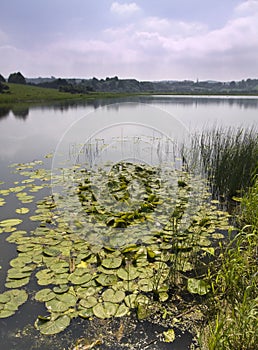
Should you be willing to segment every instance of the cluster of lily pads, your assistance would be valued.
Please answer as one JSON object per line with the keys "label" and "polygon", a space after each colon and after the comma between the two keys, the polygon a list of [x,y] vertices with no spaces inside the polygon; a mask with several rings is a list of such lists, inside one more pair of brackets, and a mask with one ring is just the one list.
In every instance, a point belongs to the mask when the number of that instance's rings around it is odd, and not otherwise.
{"label": "cluster of lily pads", "polygon": [[[33,202],[33,193],[50,186],[50,174],[43,168],[40,162],[33,163],[16,165],[16,170],[22,177],[21,181],[15,183],[15,187],[0,190],[3,197],[0,201],[4,206],[4,197],[13,193],[22,204],[16,211],[19,217],[0,221],[0,232],[10,233],[6,241],[17,244],[17,257],[11,260],[5,285],[8,290],[0,295],[0,318],[11,316],[19,306],[27,301],[28,295],[25,287],[34,277],[39,289],[33,292],[34,299],[46,305],[46,315],[39,315],[35,323],[36,328],[43,334],[56,334],[68,327],[72,319],[77,317],[88,318],[96,317],[102,319],[124,316],[135,310],[140,319],[145,317],[153,300],[157,300],[161,303],[169,299],[172,286],[179,280],[189,292],[204,295],[210,289],[205,281],[188,276],[187,273],[195,270],[197,257],[203,254],[214,255],[213,241],[224,237],[215,230],[228,228],[228,214],[217,210],[216,204],[209,201],[209,192],[203,180],[184,172],[140,164],[122,163],[117,164],[107,171],[105,168],[90,171],[80,166],[69,170],[73,174],[73,183],[66,181],[67,177],[62,174],[62,191],[55,196],[50,195],[37,202],[37,209],[29,218],[39,224],[32,232],[16,229],[22,222],[21,216],[32,212],[22,205]],[[60,182],[60,178],[56,177],[53,181]]]}

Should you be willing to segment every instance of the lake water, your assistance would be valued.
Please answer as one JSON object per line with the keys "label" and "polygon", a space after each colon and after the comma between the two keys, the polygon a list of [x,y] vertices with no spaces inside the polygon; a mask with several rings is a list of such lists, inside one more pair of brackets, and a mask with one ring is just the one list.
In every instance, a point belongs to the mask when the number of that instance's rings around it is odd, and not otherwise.
{"label": "lake water", "polygon": [[[45,167],[54,171],[64,160],[68,160],[67,166],[76,162],[82,154],[92,166],[101,164],[107,161],[116,162],[123,160],[139,161],[149,164],[170,161],[166,157],[173,149],[174,142],[181,143],[188,143],[194,132],[218,126],[233,127],[258,127],[258,97],[237,97],[157,96],[149,97],[137,97],[115,100],[100,100],[82,103],[68,103],[61,105],[31,107],[27,109],[16,108],[0,110],[0,181],[4,181],[3,189],[16,180],[8,166],[14,163],[30,162],[34,160],[43,159],[45,163]],[[28,344],[22,344],[17,336],[17,329],[35,321],[39,306],[32,302],[22,308],[15,316],[0,320],[1,349],[29,349]],[[4,292],[4,283],[10,259],[17,255],[15,246],[4,241],[8,234],[4,233],[0,235],[0,282],[0,292]],[[17,204],[14,200],[10,200],[7,204],[0,209],[0,220],[11,218],[15,215]],[[25,219],[22,229],[31,230],[36,226]],[[53,153],[53,158],[43,158],[48,153]],[[31,340],[30,346],[34,349],[38,348]],[[188,345],[182,345],[176,349],[186,349]],[[94,144],[94,150],[88,146]]]}

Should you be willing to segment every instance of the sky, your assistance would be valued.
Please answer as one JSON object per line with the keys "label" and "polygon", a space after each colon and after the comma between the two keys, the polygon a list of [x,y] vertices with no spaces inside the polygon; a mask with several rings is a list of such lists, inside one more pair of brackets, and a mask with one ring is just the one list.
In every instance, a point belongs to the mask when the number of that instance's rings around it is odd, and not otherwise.
{"label": "sky", "polygon": [[258,77],[258,0],[116,0],[0,0],[0,73],[6,77],[11,73],[19,71],[26,77],[47,77],[51,76],[69,78],[101,78],[117,76],[121,78],[135,78],[139,80],[219,80],[224,81],[239,80]]}

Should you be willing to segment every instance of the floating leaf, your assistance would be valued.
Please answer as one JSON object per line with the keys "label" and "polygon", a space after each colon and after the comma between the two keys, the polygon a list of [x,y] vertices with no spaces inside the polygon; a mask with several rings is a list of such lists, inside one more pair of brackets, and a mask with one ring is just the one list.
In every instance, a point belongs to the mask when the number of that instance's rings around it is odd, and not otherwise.
{"label": "floating leaf", "polygon": [[4,318],[12,316],[19,307],[20,306],[27,301],[28,296],[25,290],[14,290],[8,291],[0,295],[0,318]]}
{"label": "floating leaf", "polygon": [[107,258],[102,261],[102,266],[108,269],[115,269],[121,266],[122,262],[122,258],[120,257],[114,257],[110,258]]}
{"label": "floating leaf", "polygon": [[69,289],[68,285],[60,285],[62,286],[55,287],[53,288],[53,292],[57,294],[61,294],[66,293]]}
{"label": "floating leaf", "polygon": [[81,306],[85,308],[91,308],[95,306],[98,302],[96,298],[93,296],[90,296],[86,297],[87,298],[81,300],[80,303]]}
{"label": "floating leaf", "polygon": [[131,280],[135,279],[139,276],[139,272],[136,268],[132,266],[128,266],[127,268],[119,268],[117,272],[118,277],[124,280]]}
{"label": "floating leaf", "polygon": [[28,277],[24,278],[16,280],[11,280],[10,282],[10,280],[5,283],[6,288],[18,288],[28,284],[30,279],[31,278]]}
{"label": "floating leaf", "polygon": [[116,303],[120,303],[124,300],[125,296],[125,293],[122,291],[116,291],[112,289],[108,289],[104,291],[102,295],[103,301]]}
{"label": "floating leaf", "polygon": [[93,316],[93,312],[92,309],[88,309],[84,308],[80,310],[79,311],[79,316],[83,318],[89,318]]}
{"label": "floating leaf", "polygon": [[76,285],[80,285],[84,284],[88,282],[92,279],[92,275],[91,275],[87,273],[80,276],[81,275],[75,275],[77,274],[73,273],[69,276],[68,280],[74,284]]}
{"label": "floating leaf", "polygon": [[61,332],[70,325],[70,316],[69,318],[66,314],[55,319],[47,321],[43,321],[38,319],[35,324],[36,328],[43,334],[48,335],[53,335]]}
{"label": "floating leaf", "polygon": [[23,207],[21,208],[16,209],[16,213],[21,214],[25,214],[29,212],[31,210],[28,208]]}
{"label": "floating leaf", "polygon": [[128,314],[129,314],[130,310],[123,302],[122,304],[120,304],[116,312],[115,317],[123,317]]}
{"label": "floating leaf", "polygon": [[209,287],[207,283],[203,280],[199,280],[194,278],[188,278],[187,283],[187,288],[190,293],[195,294],[204,295],[208,293],[209,291]]}
{"label": "floating leaf", "polygon": [[103,286],[110,286],[117,282],[117,277],[114,275],[108,275],[101,273],[103,274],[100,274],[96,280],[97,282]]}
{"label": "floating leaf", "polygon": [[35,296],[35,299],[40,302],[46,302],[51,300],[55,298],[55,294],[51,289],[47,288],[45,289],[43,289],[37,292]]}
{"label": "floating leaf", "polygon": [[0,226],[3,227],[15,226],[19,225],[22,221],[21,219],[8,219],[0,221]]}
{"label": "floating leaf", "polygon": [[103,319],[110,318],[115,315],[118,308],[118,305],[110,302],[105,302],[97,304],[93,308],[93,312],[96,317]]}

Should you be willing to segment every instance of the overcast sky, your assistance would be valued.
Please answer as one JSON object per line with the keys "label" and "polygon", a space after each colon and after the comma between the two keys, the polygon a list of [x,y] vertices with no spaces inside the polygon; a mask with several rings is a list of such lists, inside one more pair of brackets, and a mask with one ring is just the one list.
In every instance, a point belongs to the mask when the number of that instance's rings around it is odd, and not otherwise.
{"label": "overcast sky", "polygon": [[127,0],[0,0],[0,73],[7,77],[11,72],[20,71],[27,77],[49,76],[64,77],[102,78],[116,76],[123,78],[135,78],[141,80],[181,80],[185,79],[200,80],[239,80],[249,78],[258,78],[258,0]]}

